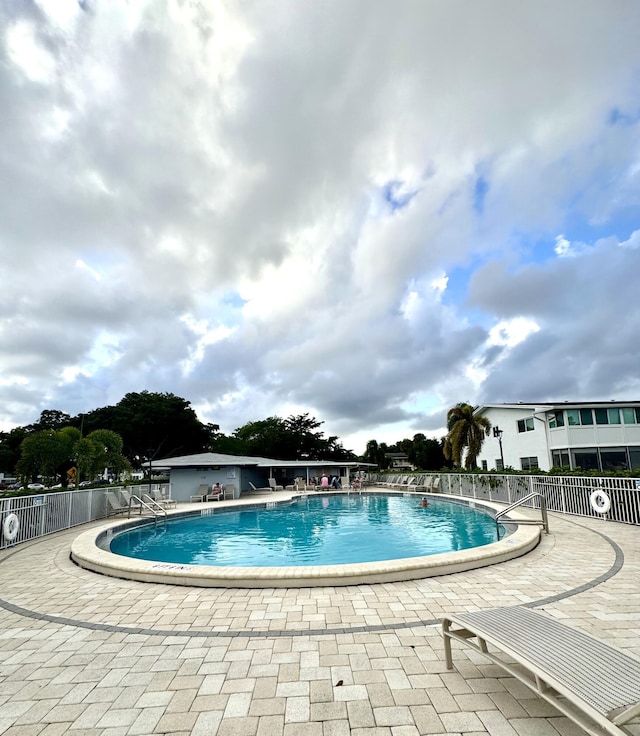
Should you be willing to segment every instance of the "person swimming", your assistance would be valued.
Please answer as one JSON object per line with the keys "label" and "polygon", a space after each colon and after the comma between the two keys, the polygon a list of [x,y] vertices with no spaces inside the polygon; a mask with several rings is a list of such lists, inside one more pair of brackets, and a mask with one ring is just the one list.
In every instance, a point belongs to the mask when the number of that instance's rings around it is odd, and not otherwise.
{"label": "person swimming", "polygon": [[420,502],[419,505],[421,507],[428,507],[429,505],[429,503],[426,497],[423,497]]}

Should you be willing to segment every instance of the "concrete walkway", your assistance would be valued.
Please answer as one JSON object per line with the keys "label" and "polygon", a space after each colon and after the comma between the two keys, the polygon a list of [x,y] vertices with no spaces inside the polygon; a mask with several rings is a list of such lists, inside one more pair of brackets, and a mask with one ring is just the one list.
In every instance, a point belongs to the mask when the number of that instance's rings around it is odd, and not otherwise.
{"label": "concrete walkway", "polygon": [[243,590],[171,587],[106,578],[81,569],[69,561],[69,543],[84,527],[0,552],[0,733],[8,736],[188,734],[234,736],[413,736],[417,734],[491,734],[495,736],[577,736],[583,732],[513,678],[468,649],[455,651],[456,671],[446,671],[437,624],[442,613],[535,602],[537,608],[640,656],[640,528],[588,519],[551,515],[551,532],[529,556],[488,568],[418,581],[337,588]]}

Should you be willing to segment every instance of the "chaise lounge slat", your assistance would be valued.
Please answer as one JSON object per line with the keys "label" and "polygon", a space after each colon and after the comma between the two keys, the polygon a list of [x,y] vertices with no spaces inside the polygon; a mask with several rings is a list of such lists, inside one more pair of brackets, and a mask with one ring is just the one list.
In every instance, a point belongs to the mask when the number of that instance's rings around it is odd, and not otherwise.
{"label": "chaise lounge slat", "polygon": [[[443,631],[447,668],[452,669],[451,640],[455,639],[479,651],[524,683],[591,734],[621,734],[626,732],[620,727],[640,714],[640,660],[585,633],[572,628],[554,619],[524,607],[508,607],[453,615],[443,620]],[[510,658],[505,660],[489,649],[489,645]],[[514,665],[509,659],[520,665],[526,672]]]}

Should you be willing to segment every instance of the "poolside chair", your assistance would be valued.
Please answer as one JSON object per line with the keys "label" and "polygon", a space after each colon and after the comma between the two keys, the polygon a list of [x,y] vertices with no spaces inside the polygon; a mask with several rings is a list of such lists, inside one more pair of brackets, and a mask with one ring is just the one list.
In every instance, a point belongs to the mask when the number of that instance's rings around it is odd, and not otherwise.
{"label": "poolside chair", "polygon": [[152,491],[150,495],[153,500],[164,508],[176,508],[177,504],[176,500],[169,497],[164,496],[160,491]]}
{"label": "poolside chair", "polygon": [[281,485],[277,485],[275,479],[273,478],[269,478],[268,481],[270,488],[274,491],[282,490],[285,488]]}
{"label": "poolside chair", "polygon": [[505,670],[591,735],[606,733],[617,736],[634,733],[631,722],[636,721],[640,712],[640,660],[609,644],[549,616],[523,606],[515,606],[450,615],[442,620],[442,630],[447,670],[453,668],[452,641],[471,648]]}
{"label": "poolside chair", "polygon": [[127,504],[120,502],[113,492],[107,492],[105,496],[107,503],[107,516],[115,515],[120,513],[124,513],[128,512],[129,508]]}
{"label": "poolside chair", "polygon": [[142,513],[143,506],[139,499],[133,494],[129,491],[123,489],[120,494],[130,510],[138,510]]}
{"label": "poolside chair", "polygon": [[215,492],[213,488],[203,497],[203,501],[217,501],[224,500],[225,493],[224,489],[220,486],[219,490],[215,490]]}
{"label": "poolside chair", "polygon": [[197,494],[190,496],[190,501],[193,502],[201,501],[202,502],[209,491],[209,487],[208,484],[200,484]]}
{"label": "poolside chair", "polygon": [[249,482],[250,490],[249,492],[258,492],[262,493],[267,492],[272,492],[272,488],[270,487],[259,487],[261,488],[256,487],[253,483]]}

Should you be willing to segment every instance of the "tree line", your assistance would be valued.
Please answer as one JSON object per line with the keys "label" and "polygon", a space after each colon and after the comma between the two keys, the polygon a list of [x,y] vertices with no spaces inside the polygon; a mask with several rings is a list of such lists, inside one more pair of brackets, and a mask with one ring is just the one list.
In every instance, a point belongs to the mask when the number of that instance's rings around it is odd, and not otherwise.
{"label": "tree line", "polygon": [[357,460],[357,456],[350,450],[345,449],[337,436],[326,436],[321,429],[322,422],[306,414],[284,418],[274,416],[263,420],[249,422],[228,435],[221,432],[218,425],[201,423],[188,401],[172,394],[144,392],[127,394],[116,404],[73,416],[58,410],[44,410],[37,422],[0,433],[0,471],[7,475],[15,474],[27,481],[40,478],[50,484],[68,485],[70,469],[76,468],[75,482],[81,477],[92,479],[107,466],[116,474],[125,469],[148,470],[149,461],[204,452],[267,457],[284,460],[319,460],[344,461]]}
{"label": "tree line", "polygon": [[15,473],[26,479],[40,477],[66,484],[69,470],[74,466],[80,475],[90,479],[107,466],[117,472],[128,469],[146,469],[150,460],[206,452],[295,460],[364,461],[386,470],[391,464],[390,453],[403,452],[413,466],[421,470],[437,470],[461,464],[465,454],[465,467],[473,467],[482,442],[482,436],[489,431],[482,423],[485,419],[473,416],[474,407],[465,403],[458,404],[447,413],[448,435],[439,440],[431,439],[420,433],[391,445],[370,440],[363,455],[359,456],[344,447],[338,436],[326,436],[321,429],[323,422],[307,414],[282,418],[275,416],[245,424],[227,435],[216,424],[202,423],[188,401],[173,394],[144,392],[126,394],[117,404],[72,416],[58,410],[43,410],[38,422],[0,433],[0,469],[6,476]]}

